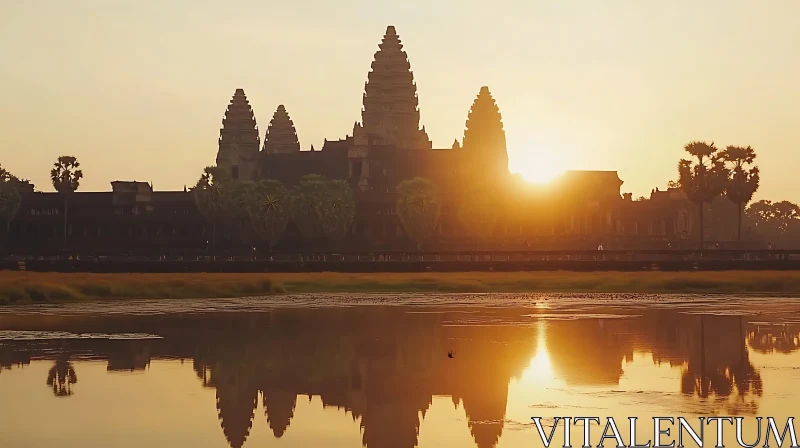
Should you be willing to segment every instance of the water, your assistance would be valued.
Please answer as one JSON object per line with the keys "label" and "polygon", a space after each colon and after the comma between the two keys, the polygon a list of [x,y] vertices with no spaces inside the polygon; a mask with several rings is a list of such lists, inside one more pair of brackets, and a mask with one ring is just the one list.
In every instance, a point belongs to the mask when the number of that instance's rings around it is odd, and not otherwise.
{"label": "water", "polygon": [[[308,296],[216,301],[147,301],[0,309],[0,447],[210,447],[442,447],[517,448],[543,445],[530,417],[541,416],[551,425],[555,416],[614,416],[627,442],[627,417],[729,415],[787,417],[795,415],[800,374],[800,302],[788,298],[602,295],[456,295]],[[747,420],[744,435],[756,440],[755,421]],[[581,446],[582,427],[572,430],[574,446]],[[652,424],[642,426],[642,442],[652,437]],[[715,442],[711,427],[706,434],[709,447]],[[593,429],[594,445],[603,427]]]}

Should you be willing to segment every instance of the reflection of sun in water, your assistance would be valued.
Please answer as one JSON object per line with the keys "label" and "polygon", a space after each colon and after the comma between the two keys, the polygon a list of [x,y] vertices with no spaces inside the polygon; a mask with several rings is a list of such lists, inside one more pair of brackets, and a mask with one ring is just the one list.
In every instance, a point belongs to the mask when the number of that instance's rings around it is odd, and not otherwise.
{"label": "reflection of sun in water", "polygon": [[529,365],[523,373],[522,378],[525,382],[537,384],[548,382],[554,378],[554,374],[548,352],[547,347],[545,321],[539,321],[537,335],[537,346],[535,355],[531,360]]}
{"label": "reflection of sun in water", "polygon": [[528,182],[540,184],[547,183],[564,173],[564,164],[560,156],[556,151],[550,150],[544,151],[528,151],[520,157],[515,157],[510,166],[510,171],[518,173]]}

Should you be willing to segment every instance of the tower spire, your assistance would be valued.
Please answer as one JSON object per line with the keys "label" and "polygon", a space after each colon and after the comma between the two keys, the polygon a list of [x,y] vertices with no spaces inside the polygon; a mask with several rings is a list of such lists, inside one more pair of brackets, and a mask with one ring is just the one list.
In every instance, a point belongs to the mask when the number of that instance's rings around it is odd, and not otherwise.
{"label": "tower spire", "polygon": [[473,168],[497,170],[501,173],[508,174],[508,158],[505,133],[503,127],[502,118],[498,107],[487,86],[483,86],[480,91],[472,106],[468,116],[462,146],[464,150],[472,160]]}
{"label": "tower spire", "polygon": [[363,99],[362,122],[367,135],[382,144],[393,145],[399,148],[412,149],[430,148],[432,146],[425,132],[419,128],[420,116],[416,87],[408,58],[394,26],[389,26],[375,55],[365,88]]}
{"label": "tower spire", "polygon": [[300,146],[295,127],[286,110],[285,105],[279,105],[267,129],[264,141],[264,152],[269,153],[288,153],[300,151]]}
{"label": "tower spire", "polygon": [[220,167],[229,172],[232,178],[249,180],[254,178],[257,156],[260,144],[259,132],[253,111],[243,89],[237,88],[227,108],[223,119],[218,142],[219,146],[216,163]]}

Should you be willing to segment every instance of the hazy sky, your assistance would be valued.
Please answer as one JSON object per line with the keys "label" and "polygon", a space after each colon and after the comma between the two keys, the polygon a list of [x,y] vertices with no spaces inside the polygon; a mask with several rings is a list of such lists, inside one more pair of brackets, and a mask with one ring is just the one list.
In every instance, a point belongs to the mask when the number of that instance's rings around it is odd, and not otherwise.
{"label": "hazy sky", "polygon": [[758,152],[763,184],[757,198],[800,200],[800,51],[800,1],[690,0],[657,1],[619,0],[369,0],[238,0],[234,1],[150,0],[0,0],[0,165],[34,182],[40,190],[49,191],[48,168],[60,154],[76,155],[86,174],[80,190],[108,190],[110,180],[152,181],[157,190],[176,189],[195,183],[203,167],[214,163],[222,115],[236,87],[245,89],[263,133],[277,105],[285,104],[297,128],[302,148],[345,136],[360,117],[362,93],[372,59],[387,25],[395,25],[408,53],[418,86],[422,119],[436,147],[448,147],[462,135],[467,112],[481,85],[488,85],[501,108],[507,134],[511,170],[532,173],[543,159],[545,168],[617,170],[625,183],[621,189],[639,196],[674,179],[683,144],[691,140],[713,140],[719,145],[752,145]]}

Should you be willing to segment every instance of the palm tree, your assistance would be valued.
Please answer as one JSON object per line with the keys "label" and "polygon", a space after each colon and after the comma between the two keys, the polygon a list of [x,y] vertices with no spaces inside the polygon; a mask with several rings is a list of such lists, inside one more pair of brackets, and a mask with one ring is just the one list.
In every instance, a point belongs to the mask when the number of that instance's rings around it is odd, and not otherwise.
{"label": "palm tree", "polygon": [[65,397],[73,394],[71,387],[72,384],[76,384],[78,379],[75,372],[74,367],[67,356],[63,356],[56,360],[53,366],[48,372],[47,383],[52,389],[54,394],[58,397]]}
{"label": "palm tree", "polygon": [[0,166],[0,221],[4,222],[6,226],[6,237],[9,238],[9,230],[10,224],[16,215],[20,207],[21,199],[18,186],[19,180],[14,176]]}
{"label": "palm tree", "polygon": [[305,175],[299,184],[291,191],[293,220],[304,237],[310,239],[319,239],[323,238],[329,241],[337,241],[343,239],[352,224],[355,213],[354,194],[348,183],[342,180],[326,180],[322,175]]}
{"label": "palm tree", "polygon": [[326,191],[326,181],[322,176],[316,175],[305,175],[301,180],[299,184],[293,188],[291,193],[292,199],[292,209],[294,222],[297,226],[303,236],[308,239],[316,239],[321,238],[324,234],[322,226],[322,208],[325,201]]}
{"label": "palm tree", "polygon": [[216,241],[216,227],[218,223],[222,223],[230,213],[231,209],[230,202],[230,196],[227,190],[231,182],[229,177],[226,171],[215,166],[209,166],[204,169],[203,173],[195,186],[191,189],[199,212],[212,223],[212,254],[215,253]]}
{"label": "palm tree", "polygon": [[78,169],[80,164],[75,156],[60,156],[54,164],[54,166],[50,173],[51,181],[56,191],[64,196],[64,244],[66,245],[68,231],[67,227],[68,219],[68,201],[71,195],[78,189],[81,177],[83,177],[82,170]]}
{"label": "palm tree", "polygon": [[720,153],[720,158],[729,165],[730,173],[725,191],[727,198],[737,205],[738,209],[737,240],[741,242],[741,234],[743,206],[749,202],[759,187],[759,168],[752,165],[756,156],[754,149],[749,146],[745,147],[729,146]]}
{"label": "palm tree", "polygon": [[247,241],[254,230],[249,215],[250,201],[256,185],[253,181],[234,181],[227,187],[223,189],[222,194],[223,203],[226,210],[224,221],[228,228],[236,233],[236,240],[240,243]]}
{"label": "palm tree", "polygon": [[291,216],[291,197],[287,189],[278,180],[263,180],[252,186],[248,193],[246,200],[247,213],[253,228],[257,236],[266,241],[270,250],[282,237]]}
{"label": "palm tree", "polygon": [[342,240],[346,235],[352,224],[355,214],[355,204],[354,195],[352,190],[347,182],[343,180],[332,180],[325,183],[325,194],[321,209],[321,219],[323,234],[328,240],[333,242]]}
{"label": "palm tree", "polygon": [[441,212],[441,202],[437,186],[427,179],[417,177],[410,180],[405,180],[398,185],[396,206],[397,214],[406,233],[412,237],[417,243],[417,249],[421,248],[423,242],[433,237],[436,231]]}
{"label": "palm tree", "polygon": [[704,215],[703,210],[705,202],[709,202],[724,192],[728,176],[726,169],[713,142],[709,144],[704,142],[690,142],[683,148],[696,160],[680,159],[678,166],[678,184],[689,200],[698,206],[700,214],[700,249],[704,249]]}

